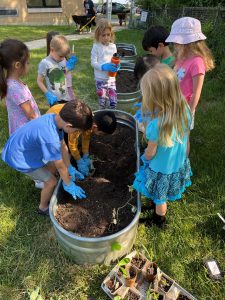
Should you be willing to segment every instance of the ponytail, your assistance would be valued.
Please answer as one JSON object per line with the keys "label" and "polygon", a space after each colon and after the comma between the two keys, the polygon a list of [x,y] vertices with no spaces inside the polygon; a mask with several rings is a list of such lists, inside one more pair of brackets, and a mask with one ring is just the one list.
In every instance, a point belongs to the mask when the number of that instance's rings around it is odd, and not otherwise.
{"label": "ponytail", "polygon": [[7,92],[7,79],[8,73],[12,68],[14,62],[20,62],[22,66],[25,66],[27,59],[28,61],[29,55],[29,51],[26,45],[22,42],[18,40],[12,39],[5,39],[0,45],[0,99],[4,98],[6,96]]}

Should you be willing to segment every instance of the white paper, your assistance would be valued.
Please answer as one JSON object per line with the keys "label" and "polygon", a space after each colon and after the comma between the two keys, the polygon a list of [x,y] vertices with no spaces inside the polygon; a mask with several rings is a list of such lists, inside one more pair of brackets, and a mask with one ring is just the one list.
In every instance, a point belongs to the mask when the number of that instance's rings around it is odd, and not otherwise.
{"label": "white paper", "polygon": [[208,262],[208,265],[213,275],[219,275],[220,273],[220,271],[215,261],[212,261]]}
{"label": "white paper", "polygon": [[142,10],[141,15],[140,21],[142,22],[146,22],[148,14],[148,12],[147,11],[143,11]]}

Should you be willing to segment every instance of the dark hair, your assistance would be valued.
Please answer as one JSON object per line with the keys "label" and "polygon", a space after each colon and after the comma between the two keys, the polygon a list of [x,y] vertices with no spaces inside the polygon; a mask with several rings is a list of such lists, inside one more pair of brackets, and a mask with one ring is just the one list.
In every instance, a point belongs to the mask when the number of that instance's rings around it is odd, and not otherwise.
{"label": "dark hair", "polygon": [[168,46],[170,44],[165,42],[165,41],[169,35],[169,33],[166,28],[165,28],[162,26],[154,26],[150,28],[145,32],[142,42],[142,46],[145,51],[148,51],[148,48],[153,47],[157,49],[159,43],[163,43],[165,47],[166,46]]}
{"label": "dark hair", "polygon": [[8,71],[12,68],[13,62],[20,62],[22,66],[25,66],[27,59],[28,61],[29,55],[29,51],[26,45],[22,42],[18,40],[12,39],[5,39],[0,45],[0,97],[1,99],[5,97],[7,93],[7,74],[5,74],[4,70]]}
{"label": "dark hair", "polygon": [[48,56],[50,52],[50,43],[53,37],[60,34],[58,33],[60,32],[55,31],[51,31],[47,33],[46,38],[47,53]]}
{"label": "dark hair", "polygon": [[140,80],[145,73],[150,69],[154,67],[157,63],[160,63],[160,61],[155,55],[149,54],[147,54],[137,58],[134,69],[134,75],[137,80]]}
{"label": "dark hair", "polygon": [[73,128],[75,128],[83,130],[88,130],[92,128],[93,119],[93,115],[90,107],[83,102],[75,100],[71,100],[65,104],[59,113],[60,117],[66,122],[71,124]]}
{"label": "dark hair", "polygon": [[93,121],[97,126],[99,131],[101,131],[108,134],[111,134],[116,130],[117,124],[116,118],[114,113],[110,111],[106,111],[102,110],[104,111],[98,111],[94,114],[94,118]]}

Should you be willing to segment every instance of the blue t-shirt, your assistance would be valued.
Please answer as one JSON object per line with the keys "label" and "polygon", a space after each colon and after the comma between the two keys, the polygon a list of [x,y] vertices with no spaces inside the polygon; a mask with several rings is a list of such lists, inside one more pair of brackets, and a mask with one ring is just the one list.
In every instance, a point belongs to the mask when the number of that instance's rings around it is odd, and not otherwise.
{"label": "blue t-shirt", "polygon": [[58,129],[55,120],[55,114],[46,114],[25,124],[25,125],[15,131],[10,137],[6,143],[3,150],[2,155],[2,159],[11,167],[23,173],[28,173],[33,171],[44,166],[46,161],[53,161],[62,159],[61,152],[61,141],[63,138],[63,131]]}
{"label": "blue t-shirt", "polygon": [[[189,130],[187,128],[187,132],[181,140],[181,142],[177,141],[176,137],[175,130],[173,130],[172,135],[173,146],[171,147],[166,146],[162,146],[158,144],[155,156],[150,160],[149,166],[153,171],[162,173],[163,174],[171,174],[178,171],[182,167],[187,156],[186,153],[187,148],[188,134]],[[160,119],[156,118],[150,121],[146,129],[146,136],[147,140],[154,142],[158,142],[159,138],[159,120]],[[188,112],[188,121],[190,126],[190,115]]]}

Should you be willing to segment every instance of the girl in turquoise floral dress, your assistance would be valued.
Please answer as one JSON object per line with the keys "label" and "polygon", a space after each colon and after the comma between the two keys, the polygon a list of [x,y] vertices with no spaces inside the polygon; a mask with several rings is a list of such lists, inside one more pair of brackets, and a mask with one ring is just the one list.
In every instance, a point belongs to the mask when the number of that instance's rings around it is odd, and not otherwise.
{"label": "girl in turquoise floral dress", "polygon": [[162,228],[166,223],[167,200],[174,201],[182,198],[182,194],[187,187],[191,185],[191,178],[192,173],[189,160],[187,154],[187,147],[189,136],[189,131],[191,120],[191,116],[189,108],[184,98],[181,93],[178,80],[174,71],[166,65],[158,64],[144,75],[141,81],[141,89],[143,97],[142,114],[150,113],[152,117],[145,126],[145,135],[147,142],[147,147],[144,153],[141,157],[143,164],[137,173],[132,187],[140,193],[154,202],[156,206],[154,214],[152,218],[147,220],[148,225],[154,224]]}

